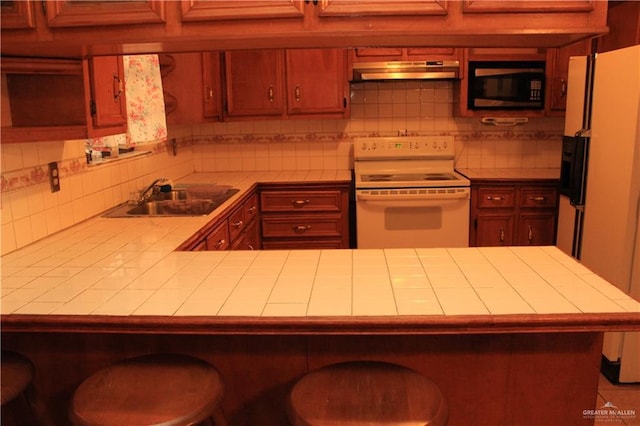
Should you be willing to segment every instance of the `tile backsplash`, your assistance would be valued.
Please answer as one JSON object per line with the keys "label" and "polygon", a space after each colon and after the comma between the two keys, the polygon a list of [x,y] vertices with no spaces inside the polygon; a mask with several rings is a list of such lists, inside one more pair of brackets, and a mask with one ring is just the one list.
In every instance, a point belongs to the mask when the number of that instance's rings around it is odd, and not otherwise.
{"label": "tile backsplash", "polygon": [[[351,117],[347,119],[260,120],[168,127],[168,138],[178,140],[177,156],[173,156],[169,143],[139,145],[137,149],[151,149],[149,154],[96,165],[86,165],[84,150],[85,141],[57,141],[0,145],[2,161],[1,190],[2,242],[0,252],[4,254],[87,219],[130,198],[158,176],[176,180],[193,172],[325,169],[340,170],[352,168],[352,138],[359,136],[389,136],[401,133],[426,135],[445,134],[454,136],[456,144],[456,166],[463,168],[559,168],[563,121],[562,117],[533,119],[521,126],[504,128],[482,125],[478,119],[453,117],[453,83],[448,81],[412,82],[355,84],[351,86]],[[51,194],[48,181],[47,164],[54,161],[59,163],[61,191]]]}

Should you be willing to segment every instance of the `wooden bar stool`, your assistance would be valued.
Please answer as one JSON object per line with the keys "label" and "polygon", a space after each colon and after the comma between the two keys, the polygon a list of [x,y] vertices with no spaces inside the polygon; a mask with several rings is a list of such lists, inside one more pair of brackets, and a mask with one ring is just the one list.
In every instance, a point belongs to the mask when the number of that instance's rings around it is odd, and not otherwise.
{"label": "wooden bar stool", "polygon": [[1,422],[3,426],[31,424],[50,424],[48,417],[33,385],[35,370],[33,363],[23,355],[9,351],[1,351],[0,391],[1,411]]}
{"label": "wooden bar stool", "polygon": [[81,383],[74,393],[70,408],[70,419],[74,425],[132,426],[153,425],[174,426],[190,425],[208,422],[216,424],[226,424],[220,408],[223,397],[224,386],[218,371],[211,365],[199,359],[184,355],[172,354],[152,354],[124,360],[98,371]]}
{"label": "wooden bar stool", "polygon": [[370,361],[357,361],[331,365],[308,373],[295,384],[289,396],[288,407],[289,419],[294,426],[327,426],[400,425],[421,425],[438,426],[446,424],[448,417],[448,409],[446,401],[439,388],[430,380],[413,370],[399,365]]}

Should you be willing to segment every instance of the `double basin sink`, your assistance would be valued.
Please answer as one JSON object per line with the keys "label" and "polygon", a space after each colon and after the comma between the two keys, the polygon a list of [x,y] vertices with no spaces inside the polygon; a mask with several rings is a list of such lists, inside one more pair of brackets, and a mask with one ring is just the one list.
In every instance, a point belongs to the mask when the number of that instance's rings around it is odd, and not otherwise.
{"label": "double basin sink", "polygon": [[121,204],[106,212],[103,216],[112,218],[129,217],[172,216],[195,216],[206,215],[210,213],[239,191],[239,189],[224,185],[192,185],[178,188],[174,188],[166,192],[155,192],[143,203],[128,202]]}

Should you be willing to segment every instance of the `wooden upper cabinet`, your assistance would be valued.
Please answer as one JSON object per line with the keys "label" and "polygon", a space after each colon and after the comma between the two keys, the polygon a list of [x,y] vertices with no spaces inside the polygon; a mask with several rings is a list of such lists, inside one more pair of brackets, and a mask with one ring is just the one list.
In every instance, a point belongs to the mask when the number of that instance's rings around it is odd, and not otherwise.
{"label": "wooden upper cabinet", "polygon": [[448,5],[446,0],[412,0],[404,1],[400,0],[392,1],[373,1],[365,2],[361,0],[319,0],[319,7],[318,16],[393,16],[416,15],[446,15]]}
{"label": "wooden upper cabinet", "polygon": [[342,49],[295,49],[286,51],[287,95],[287,110],[289,114],[323,114],[334,113],[341,114],[347,109],[347,97],[346,52]]}
{"label": "wooden upper cabinet", "polygon": [[607,20],[610,31],[597,39],[597,52],[603,52],[618,49],[640,44],[640,2],[636,1],[610,1],[608,4],[608,11]]}
{"label": "wooden upper cabinet", "polygon": [[35,28],[35,20],[34,16],[33,3],[21,0],[11,1],[3,0],[0,4],[0,21],[2,29],[24,29]]}
{"label": "wooden upper cabinet", "polygon": [[220,53],[216,52],[175,53],[159,55],[165,104],[165,111],[168,124],[196,124],[221,119],[221,84]]}
{"label": "wooden upper cabinet", "polygon": [[47,21],[49,27],[86,27],[110,25],[165,23],[165,9],[166,5],[164,0],[109,1],[79,0],[45,0]]}
{"label": "wooden upper cabinet", "polygon": [[225,52],[226,102],[226,115],[231,116],[251,116],[282,115],[284,111],[284,50],[268,50],[242,50]]}
{"label": "wooden upper cabinet", "polygon": [[353,49],[353,54],[352,58],[353,62],[397,61],[415,61],[438,60],[460,60],[461,53],[461,49],[450,47],[411,47],[409,48],[359,48]]}
{"label": "wooden upper cabinet", "polygon": [[104,56],[90,58],[84,61],[88,70],[85,74],[86,83],[85,87],[91,88],[88,92],[90,97],[87,101],[87,116],[91,117],[87,124],[90,138],[126,132],[127,126],[126,95],[125,87],[123,58],[119,56]]}
{"label": "wooden upper cabinet", "polygon": [[591,41],[587,40],[563,47],[549,50],[547,54],[547,80],[546,84],[547,95],[546,93],[547,104],[546,109],[551,114],[556,111],[563,115],[566,108],[566,103],[569,57],[574,56],[583,56],[591,53]]}
{"label": "wooden upper cabinet", "polygon": [[209,0],[181,0],[181,18],[183,22],[199,21],[222,20],[249,19],[304,17],[304,4],[303,0],[272,0],[254,1],[220,0],[213,1]]}

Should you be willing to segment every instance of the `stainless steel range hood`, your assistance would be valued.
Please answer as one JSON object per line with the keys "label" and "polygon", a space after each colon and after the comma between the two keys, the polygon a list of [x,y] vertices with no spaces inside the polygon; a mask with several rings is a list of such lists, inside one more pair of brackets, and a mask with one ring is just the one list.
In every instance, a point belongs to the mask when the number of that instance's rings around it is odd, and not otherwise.
{"label": "stainless steel range hood", "polygon": [[459,74],[459,61],[392,61],[390,62],[365,62],[353,64],[353,77],[351,81],[355,82],[372,81],[397,80],[417,80],[440,79],[457,79]]}

